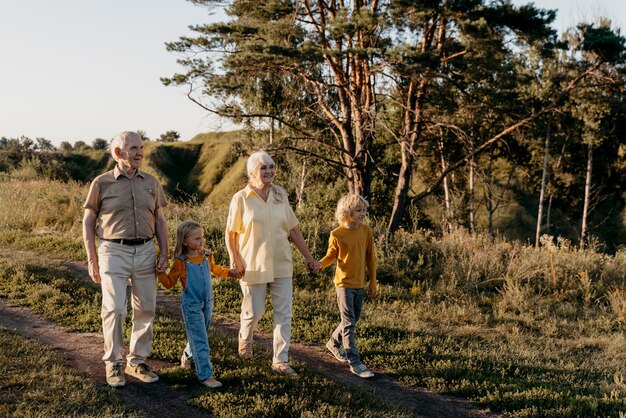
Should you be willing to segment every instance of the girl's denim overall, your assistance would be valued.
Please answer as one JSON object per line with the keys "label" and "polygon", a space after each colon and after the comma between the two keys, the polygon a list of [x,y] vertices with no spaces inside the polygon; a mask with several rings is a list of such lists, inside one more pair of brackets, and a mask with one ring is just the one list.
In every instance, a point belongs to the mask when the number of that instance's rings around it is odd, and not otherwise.
{"label": "girl's denim overall", "polygon": [[181,307],[187,335],[188,342],[183,355],[193,360],[198,378],[203,381],[213,376],[213,369],[210,360],[210,348],[208,342],[207,330],[210,326],[214,302],[213,297],[210,269],[207,256],[201,264],[189,262],[184,255],[179,257],[185,263],[186,271],[186,287],[181,296]]}

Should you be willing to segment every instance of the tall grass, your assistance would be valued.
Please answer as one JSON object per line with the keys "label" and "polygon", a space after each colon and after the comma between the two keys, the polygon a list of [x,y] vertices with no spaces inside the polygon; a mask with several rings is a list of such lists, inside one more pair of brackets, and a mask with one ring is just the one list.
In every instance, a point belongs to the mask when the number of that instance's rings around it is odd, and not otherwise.
{"label": "tall grass", "polygon": [[[460,230],[440,237],[426,231],[400,232],[391,240],[384,239],[384,225],[373,223],[377,239],[380,286],[379,297],[366,302],[356,339],[365,362],[374,368],[394,372],[404,384],[462,396],[511,416],[615,416],[626,410],[626,386],[622,378],[626,373],[626,250],[607,256],[594,248],[581,250],[562,239],[544,236],[540,250],[528,245]],[[80,240],[75,221],[83,215],[79,205],[66,205],[63,210],[74,214],[56,223],[36,211],[27,210],[34,205],[52,206],[70,200],[69,195],[84,199],[86,187],[72,189],[61,183],[29,181],[24,183],[0,182],[0,196],[17,195],[12,204],[0,204],[0,219],[11,219],[12,207],[25,207],[27,213],[20,222],[12,222],[8,230],[0,233],[0,242],[15,244],[30,239],[30,249],[45,248],[57,238],[59,256],[83,258],[80,247],[60,247],[62,241]],[[307,274],[301,256],[294,250],[295,278],[293,339],[322,346],[338,322],[331,268],[316,275]],[[228,203],[216,206],[169,205],[167,211],[171,238],[178,222],[190,218],[199,221],[205,228],[208,246],[214,250],[217,263],[227,264],[223,235]],[[329,232],[333,228],[330,212],[310,207],[299,213],[303,232],[316,256],[321,257],[325,251]],[[240,301],[238,285],[219,281],[216,285],[216,315],[237,319]],[[270,307],[261,325],[266,332],[270,331],[272,311]],[[30,233],[31,225],[45,225],[47,235]],[[45,203],[36,202],[43,195]]]}

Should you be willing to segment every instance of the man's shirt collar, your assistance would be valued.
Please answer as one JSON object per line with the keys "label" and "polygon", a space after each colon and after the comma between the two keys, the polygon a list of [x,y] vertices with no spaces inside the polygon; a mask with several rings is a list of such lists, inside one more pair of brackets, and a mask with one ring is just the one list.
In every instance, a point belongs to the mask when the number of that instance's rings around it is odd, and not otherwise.
{"label": "man's shirt collar", "polygon": [[[118,179],[120,175],[128,178],[122,171],[116,163],[113,172],[115,179]],[[139,170],[137,170],[137,176],[144,178],[144,174]]]}

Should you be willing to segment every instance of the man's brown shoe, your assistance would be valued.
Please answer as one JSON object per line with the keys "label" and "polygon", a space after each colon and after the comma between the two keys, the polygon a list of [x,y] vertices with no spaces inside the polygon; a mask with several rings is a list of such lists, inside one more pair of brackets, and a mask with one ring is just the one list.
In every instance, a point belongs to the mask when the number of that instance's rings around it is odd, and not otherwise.
{"label": "man's brown shoe", "polygon": [[106,371],[106,380],[108,385],[112,387],[121,387],[125,385],[125,379],[124,375],[122,371],[122,364],[107,364],[105,369]]}
{"label": "man's brown shoe", "polygon": [[125,373],[136,378],[141,381],[146,383],[150,383],[158,381],[159,377],[155,373],[150,370],[149,366],[145,363],[140,363],[134,366],[128,363],[125,370]]}
{"label": "man's brown shoe", "polygon": [[245,360],[249,360],[253,358],[253,353],[252,342],[249,342],[239,339],[238,351],[240,358],[244,359]]}

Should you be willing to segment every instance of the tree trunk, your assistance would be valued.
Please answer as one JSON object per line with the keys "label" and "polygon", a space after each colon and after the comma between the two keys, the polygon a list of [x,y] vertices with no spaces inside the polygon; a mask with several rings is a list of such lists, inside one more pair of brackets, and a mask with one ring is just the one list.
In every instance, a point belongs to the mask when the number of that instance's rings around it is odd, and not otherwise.
{"label": "tree trunk", "polygon": [[307,169],[307,158],[305,157],[302,162],[302,168],[300,178],[300,184],[296,192],[297,196],[296,208],[299,208],[302,204],[304,200],[304,191],[306,183]]}
{"label": "tree trunk", "polygon": [[[443,181],[444,197],[444,202],[445,206],[444,213],[444,225],[445,229],[449,234],[452,230],[452,219],[453,215],[452,212],[450,192],[448,183],[448,179],[446,176]],[[439,141],[440,158],[441,168],[442,172],[445,172],[446,168],[444,141],[442,136]]]}
{"label": "tree trunk", "polygon": [[544,159],[542,176],[539,199],[537,220],[535,242],[535,247],[538,248],[540,241],[541,229],[543,214],[543,204],[546,185],[547,174],[548,170],[549,149],[550,143],[550,124],[548,124],[545,142]]}
{"label": "tree trunk", "polygon": [[[546,220],[545,224],[548,231],[549,233],[549,229],[551,225],[551,212],[553,197],[552,193],[550,193],[548,201],[548,204],[546,216]],[[560,153],[558,156],[557,162],[554,169],[554,172],[558,172],[566,146],[569,136],[566,136],[565,142],[564,142]]]}
{"label": "tree trunk", "polygon": [[469,208],[469,215],[470,231],[472,234],[475,230],[475,162],[473,152],[473,140],[470,143],[470,150],[469,173],[469,193],[470,197]]}
{"label": "tree trunk", "polygon": [[403,134],[403,139],[401,142],[401,165],[395,192],[394,197],[394,202],[387,230],[388,234],[393,234],[399,227],[406,208],[413,168],[414,157],[418,143],[420,138],[423,125],[422,115],[426,88],[426,80],[420,80],[418,84],[416,76],[410,86],[407,95],[407,106],[404,111]]}
{"label": "tree trunk", "polygon": [[587,236],[588,232],[587,229],[588,227],[587,222],[589,207],[591,187],[592,163],[593,147],[590,143],[588,146],[587,161],[586,177],[585,182],[584,201],[584,205],[583,209],[581,231],[580,248],[584,249],[586,245]]}
{"label": "tree trunk", "polygon": [[493,189],[492,183],[493,179],[492,173],[493,169],[493,156],[490,152],[488,162],[486,179],[487,179],[486,201],[486,205],[488,214],[488,230],[489,234],[493,237],[495,235],[494,232],[493,220],[495,208],[494,210]]}

